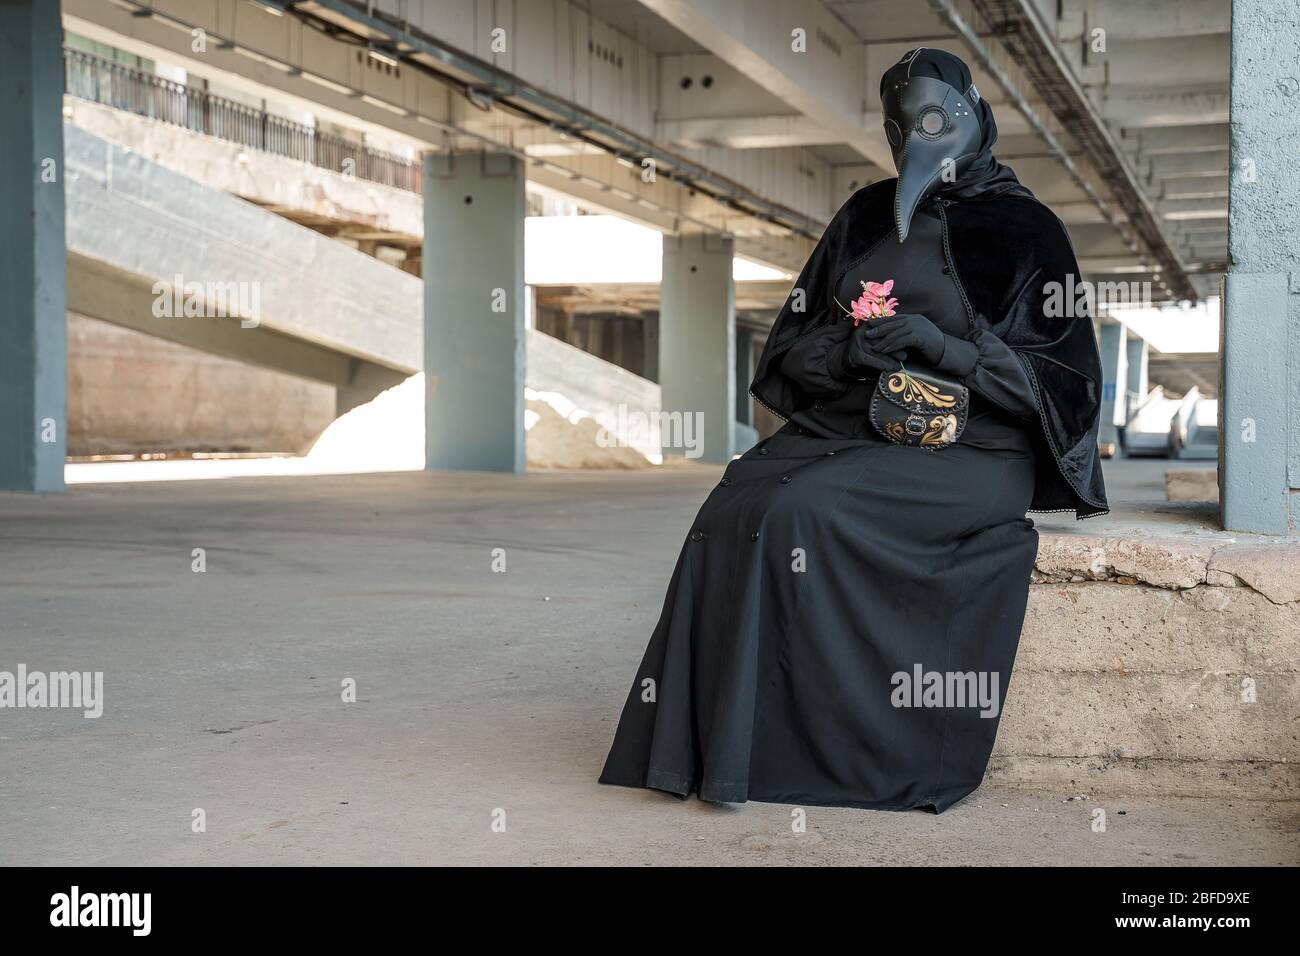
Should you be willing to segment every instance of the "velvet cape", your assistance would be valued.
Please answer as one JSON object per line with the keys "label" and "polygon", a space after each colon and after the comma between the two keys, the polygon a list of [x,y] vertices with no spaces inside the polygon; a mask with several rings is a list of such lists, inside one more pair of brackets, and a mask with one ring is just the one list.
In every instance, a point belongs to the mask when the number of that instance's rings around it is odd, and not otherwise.
{"label": "velvet cape", "polygon": [[[1031,511],[1074,511],[1078,519],[1108,512],[1097,441],[1102,375],[1089,303],[1064,297],[1082,282],[1070,238],[1058,217],[1026,191],[989,191],[970,198],[943,198],[949,263],[965,300],[970,330],[982,329],[998,337],[1018,356],[1032,384],[1042,432],[1034,438],[1040,447]],[[797,385],[782,374],[780,358],[793,344],[839,320],[842,313],[831,297],[843,274],[865,259],[880,242],[894,240],[893,202],[896,180],[889,179],[861,188],[840,208],[823,234],[776,319],[756,369],[750,391],[754,398],[784,420],[805,400]]]}

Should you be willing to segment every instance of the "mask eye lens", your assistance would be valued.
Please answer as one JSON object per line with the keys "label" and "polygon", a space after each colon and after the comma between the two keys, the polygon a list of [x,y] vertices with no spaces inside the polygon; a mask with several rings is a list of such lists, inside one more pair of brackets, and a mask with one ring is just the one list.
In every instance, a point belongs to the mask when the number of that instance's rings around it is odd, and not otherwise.
{"label": "mask eye lens", "polygon": [[896,122],[892,119],[887,119],[884,124],[885,132],[889,143],[892,148],[897,149],[901,145],[902,139],[900,128]]}
{"label": "mask eye lens", "polygon": [[922,134],[928,137],[937,137],[945,131],[948,125],[947,117],[940,107],[930,107],[923,111],[918,118],[917,127]]}

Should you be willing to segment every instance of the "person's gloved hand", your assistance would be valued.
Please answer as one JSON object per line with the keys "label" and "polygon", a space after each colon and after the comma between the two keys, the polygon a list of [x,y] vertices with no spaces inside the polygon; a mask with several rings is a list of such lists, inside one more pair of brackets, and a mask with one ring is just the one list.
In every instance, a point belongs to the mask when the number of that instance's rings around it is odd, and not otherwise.
{"label": "person's gloved hand", "polygon": [[892,354],[879,348],[867,334],[870,327],[877,319],[854,326],[846,322],[850,330],[847,339],[835,347],[831,355],[831,361],[834,372],[839,377],[859,377],[858,373],[867,370],[888,371],[896,369],[903,354],[901,349]]}
{"label": "person's gloved hand", "polygon": [[938,365],[944,354],[946,342],[945,334],[928,318],[919,314],[900,313],[893,316],[874,319],[867,323],[865,335],[877,353],[895,353],[907,349],[914,350],[927,364]]}

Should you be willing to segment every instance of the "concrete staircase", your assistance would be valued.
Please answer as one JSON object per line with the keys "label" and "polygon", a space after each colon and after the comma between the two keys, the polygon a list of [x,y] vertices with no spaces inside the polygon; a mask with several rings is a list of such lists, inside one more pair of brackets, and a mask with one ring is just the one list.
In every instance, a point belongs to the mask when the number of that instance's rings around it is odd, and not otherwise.
{"label": "concrete staircase", "polygon": [[[418,278],[208,184],[189,177],[75,125],[65,123],[69,310],[213,354],[335,386],[340,414],[362,407],[419,372],[423,364],[423,282]],[[620,429],[629,411],[654,417],[660,409],[660,386],[531,328],[525,335],[527,399],[547,418],[547,435],[571,443],[569,432],[606,430],[624,442]],[[175,278],[256,286],[261,311],[255,323],[241,323],[237,317],[156,316],[156,283],[170,284]],[[660,454],[657,440],[636,434],[624,443],[642,460]],[[423,399],[419,394],[407,439],[423,455]],[[566,455],[538,448],[536,457],[563,464]],[[627,458],[621,451],[600,448],[591,443],[596,456]],[[318,180],[335,175],[316,170]]]}

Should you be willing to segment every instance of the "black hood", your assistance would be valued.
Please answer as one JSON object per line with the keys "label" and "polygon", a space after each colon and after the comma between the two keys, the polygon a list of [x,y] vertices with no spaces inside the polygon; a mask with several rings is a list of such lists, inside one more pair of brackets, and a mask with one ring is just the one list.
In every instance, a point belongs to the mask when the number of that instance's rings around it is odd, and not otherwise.
{"label": "black hood", "polygon": [[910,51],[880,78],[884,127],[898,173],[893,213],[899,241],[905,241],[914,210],[926,198],[935,194],[961,198],[1012,193],[1030,195],[1009,168],[997,162],[991,153],[998,134],[992,111],[975,86],[968,68],[958,57],[941,50],[921,48]]}

